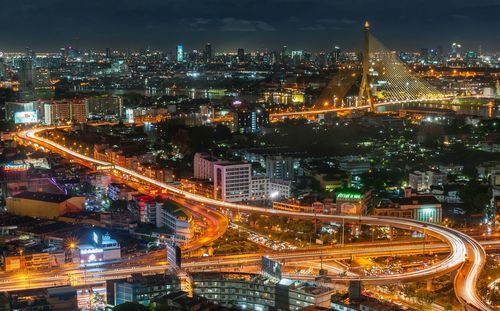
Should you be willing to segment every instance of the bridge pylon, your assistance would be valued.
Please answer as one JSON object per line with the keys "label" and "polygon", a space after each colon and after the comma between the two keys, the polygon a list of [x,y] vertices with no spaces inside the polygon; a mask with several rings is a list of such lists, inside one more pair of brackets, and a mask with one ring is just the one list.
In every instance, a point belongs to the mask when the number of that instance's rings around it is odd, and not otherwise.
{"label": "bridge pylon", "polygon": [[359,87],[358,103],[363,103],[367,102],[370,106],[371,111],[375,112],[374,102],[371,96],[370,84],[369,81],[370,59],[370,25],[368,21],[365,21],[364,26],[364,43],[362,57],[363,57],[362,68],[362,78],[360,88]]}

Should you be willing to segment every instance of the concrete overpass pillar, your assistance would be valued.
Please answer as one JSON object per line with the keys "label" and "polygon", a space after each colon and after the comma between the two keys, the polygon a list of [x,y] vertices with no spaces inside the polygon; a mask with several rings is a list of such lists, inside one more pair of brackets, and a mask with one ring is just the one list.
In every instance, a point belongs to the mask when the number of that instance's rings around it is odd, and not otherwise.
{"label": "concrete overpass pillar", "polygon": [[432,279],[428,279],[427,282],[426,290],[430,292],[434,291],[433,290],[433,288]]}

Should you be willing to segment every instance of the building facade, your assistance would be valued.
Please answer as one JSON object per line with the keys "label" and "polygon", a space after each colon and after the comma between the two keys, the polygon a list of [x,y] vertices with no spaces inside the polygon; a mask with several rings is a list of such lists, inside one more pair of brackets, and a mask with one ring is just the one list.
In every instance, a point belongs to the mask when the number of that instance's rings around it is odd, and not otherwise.
{"label": "building facade", "polygon": [[249,201],[251,197],[251,180],[252,176],[251,171],[251,164],[239,162],[241,163],[220,163],[214,164],[214,198],[229,202]]}

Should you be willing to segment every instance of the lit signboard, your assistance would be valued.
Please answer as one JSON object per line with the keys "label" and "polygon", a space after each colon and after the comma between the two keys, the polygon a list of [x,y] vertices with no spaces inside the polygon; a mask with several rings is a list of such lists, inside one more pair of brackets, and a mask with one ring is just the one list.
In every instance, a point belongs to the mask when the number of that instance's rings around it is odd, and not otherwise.
{"label": "lit signboard", "polygon": [[302,94],[293,94],[291,99],[293,103],[304,103],[304,95]]}
{"label": "lit signboard", "polygon": [[29,169],[29,164],[21,163],[9,163],[2,166],[4,167],[4,171],[25,171]]}
{"label": "lit signboard", "polygon": [[37,123],[38,121],[38,119],[36,111],[26,111],[22,112],[16,112],[14,115],[14,120],[15,124],[22,124]]}
{"label": "lit signboard", "polygon": [[338,192],[337,195],[337,199],[346,200],[358,200],[362,199],[362,194],[353,192]]}

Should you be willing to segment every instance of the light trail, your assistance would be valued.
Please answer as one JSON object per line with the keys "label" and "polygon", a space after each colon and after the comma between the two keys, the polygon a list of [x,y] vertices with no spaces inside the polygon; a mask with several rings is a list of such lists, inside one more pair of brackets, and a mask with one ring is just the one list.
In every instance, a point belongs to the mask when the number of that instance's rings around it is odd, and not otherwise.
{"label": "light trail", "polygon": [[[430,235],[448,244],[451,249],[450,255],[437,265],[409,273],[389,276],[391,281],[398,282],[421,280],[431,278],[437,275],[441,275],[458,269],[459,273],[462,273],[463,281],[455,282],[455,293],[464,306],[472,310],[492,310],[479,297],[476,286],[478,277],[485,261],[484,249],[470,237],[455,230],[433,224],[414,220],[386,217],[379,217],[344,215],[321,215],[299,212],[294,212],[270,209],[220,201],[184,191],[173,186],[142,175],[133,170],[89,157],[78,153],[54,142],[35,135],[39,132],[55,128],[53,127],[45,127],[18,132],[19,137],[39,144],[43,143],[62,152],[92,164],[107,166],[112,166],[118,171],[191,200],[218,208],[223,208],[240,211],[254,212],[289,217],[296,217],[304,219],[319,219],[338,222],[342,220],[353,223],[391,226],[403,229],[420,231]],[[466,253],[469,259],[466,263]]]}
{"label": "light trail", "polygon": [[[371,105],[364,105],[360,106],[340,107],[329,108],[327,109],[318,109],[301,111],[297,111],[276,113],[271,113],[269,116],[272,118],[292,116],[300,116],[320,114],[345,111],[364,110],[369,109]],[[426,102],[443,101],[449,101],[454,98],[448,97],[443,97],[441,98],[434,98],[412,99],[406,99],[390,101],[376,103],[375,106],[376,107],[406,103]]]}

